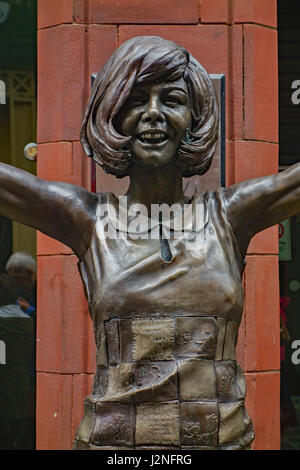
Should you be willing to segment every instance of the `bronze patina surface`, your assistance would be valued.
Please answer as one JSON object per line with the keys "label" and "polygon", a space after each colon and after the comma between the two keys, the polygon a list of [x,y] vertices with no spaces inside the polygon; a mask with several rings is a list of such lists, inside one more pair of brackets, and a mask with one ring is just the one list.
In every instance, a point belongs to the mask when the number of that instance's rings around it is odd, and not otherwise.
{"label": "bronze patina surface", "polygon": [[[117,198],[112,194],[94,194],[78,186],[42,180],[8,165],[0,164],[0,214],[31,226],[69,246],[77,256],[94,327],[97,350],[97,368],[92,392],[85,400],[85,414],[74,440],[74,449],[247,449],[254,438],[254,431],[244,405],[246,390],[244,377],[236,361],[235,348],[243,307],[242,275],[247,248],[252,237],[258,232],[300,212],[300,163],[281,173],[244,182],[227,188],[196,194],[190,201],[184,198],[181,178],[207,172],[213,156],[218,134],[218,112],[213,86],[203,67],[183,48],[172,42],[152,36],[130,39],[114,53],[96,77],[81,129],[81,139],[85,152],[107,171],[119,177],[129,175],[130,183],[126,197]],[[137,203],[150,213],[153,205],[164,203],[168,206],[176,205],[172,219],[143,219],[147,222],[137,236],[131,209]],[[179,217],[185,220],[184,230],[177,234],[174,225]],[[196,207],[201,207],[200,220],[195,220]],[[107,228],[113,229],[114,236],[107,236]]]}

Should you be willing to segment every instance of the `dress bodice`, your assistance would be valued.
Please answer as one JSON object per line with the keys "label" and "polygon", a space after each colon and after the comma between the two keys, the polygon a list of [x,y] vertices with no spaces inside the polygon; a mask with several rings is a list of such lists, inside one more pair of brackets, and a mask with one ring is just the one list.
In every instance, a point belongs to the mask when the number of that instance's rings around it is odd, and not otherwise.
{"label": "dress bodice", "polygon": [[[152,223],[137,237],[130,224],[124,225],[121,206],[113,194],[100,194],[96,223],[91,245],[79,266],[85,287],[94,326],[97,349],[97,369],[92,393],[85,401],[85,415],[74,442],[74,448],[212,448],[245,448],[253,439],[253,428],[244,407],[245,379],[236,361],[235,350],[239,325],[243,308],[243,295],[241,279],[243,264],[231,226],[227,219],[222,189],[194,197],[183,213],[185,232],[178,235],[170,221],[160,224],[160,236],[152,236],[159,224]],[[169,253],[167,261],[162,254],[162,238],[164,231],[168,231],[167,242]]]}

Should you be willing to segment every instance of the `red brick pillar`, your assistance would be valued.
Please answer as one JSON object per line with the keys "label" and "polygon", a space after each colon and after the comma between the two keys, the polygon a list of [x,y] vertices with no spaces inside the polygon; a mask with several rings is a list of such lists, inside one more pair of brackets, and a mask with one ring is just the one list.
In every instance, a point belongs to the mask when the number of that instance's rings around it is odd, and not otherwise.
{"label": "red brick pillar", "polygon": [[[90,74],[98,70],[116,47],[130,37],[144,34],[159,35],[183,45],[202,63],[209,73],[226,73],[226,149],[227,183],[231,184],[249,178],[277,172],[277,78],[276,0],[153,0],[147,3],[136,0],[38,0],[38,142],[39,146],[38,175],[43,178],[71,182],[89,187],[89,164],[84,156],[79,143],[80,124],[90,88]],[[37,429],[37,449],[69,449],[83,412],[83,397],[90,393],[95,362],[95,352],[92,328],[76,265],[76,259],[68,248],[40,234],[38,240]],[[279,425],[279,330],[277,249],[278,245],[277,228],[272,228],[254,238],[249,250],[244,280],[246,301],[238,348],[239,360],[246,374],[248,385],[247,405],[256,430],[255,449],[278,449],[280,444]]]}
{"label": "red brick pillar", "polygon": [[[95,369],[95,351],[92,327],[77,267],[77,259],[67,247],[39,233],[37,240],[38,266],[38,311],[37,334],[37,449],[71,449],[72,440],[83,414],[83,397],[89,394],[91,390],[93,373]],[[73,19],[76,13],[73,0],[38,0],[38,11],[38,176],[46,179],[69,182],[90,188],[90,163],[84,155],[79,140],[80,125],[90,89],[90,74],[102,66],[116,47],[117,26],[107,25],[87,25]],[[82,7],[75,1],[77,8]]]}

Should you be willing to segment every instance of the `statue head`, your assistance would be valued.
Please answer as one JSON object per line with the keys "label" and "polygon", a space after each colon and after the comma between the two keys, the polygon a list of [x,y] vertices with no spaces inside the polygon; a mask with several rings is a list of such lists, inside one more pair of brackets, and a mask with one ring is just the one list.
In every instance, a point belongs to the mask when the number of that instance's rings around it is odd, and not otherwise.
{"label": "statue head", "polygon": [[81,127],[81,142],[88,156],[92,157],[106,171],[120,177],[128,175],[130,170],[132,136],[122,134],[122,116],[133,90],[142,84],[184,81],[188,95],[188,105],[190,109],[190,124],[186,134],[178,143],[173,161],[182,170],[182,176],[187,177],[196,174],[203,174],[209,169],[215,149],[218,136],[218,111],[216,97],[212,83],[206,71],[201,65],[187,50],[173,42],[154,36],[141,36],[128,40],[117,49],[97,75],[93,85],[91,95]]}

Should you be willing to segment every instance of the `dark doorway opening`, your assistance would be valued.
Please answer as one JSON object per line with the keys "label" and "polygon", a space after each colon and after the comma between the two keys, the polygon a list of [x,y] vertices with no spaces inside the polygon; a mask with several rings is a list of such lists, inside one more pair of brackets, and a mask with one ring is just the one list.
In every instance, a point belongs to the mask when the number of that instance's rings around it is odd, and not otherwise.
{"label": "dark doorway opening", "polygon": [[[280,304],[281,310],[281,448],[285,450],[300,450],[300,242],[300,215],[280,224],[279,239]],[[300,6],[299,0],[291,0],[287,2],[283,0],[278,0],[278,43],[279,65],[279,168],[282,170],[299,161],[300,135],[299,129],[300,115]]]}
{"label": "dark doorway opening", "polygon": [[[0,216],[0,388],[0,450],[8,450],[35,449],[35,329],[36,307],[30,309],[23,303],[21,307],[19,287],[15,281],[11,284],[7,284],[8,279],[13,282],[13,276],[6,273],[7,261],[13,253],[24,252],[36,259],[36,234],[34,230]],[[27,144],[36,142],[36,66],[37,0],[0,0],[0,79],[5,85],[6,96],[0,105],[0,156],[1,162],[13,165],[35,174],[37,162],[25,159],[24,148]],[[8,290],[12,295],[7,296]]]}

